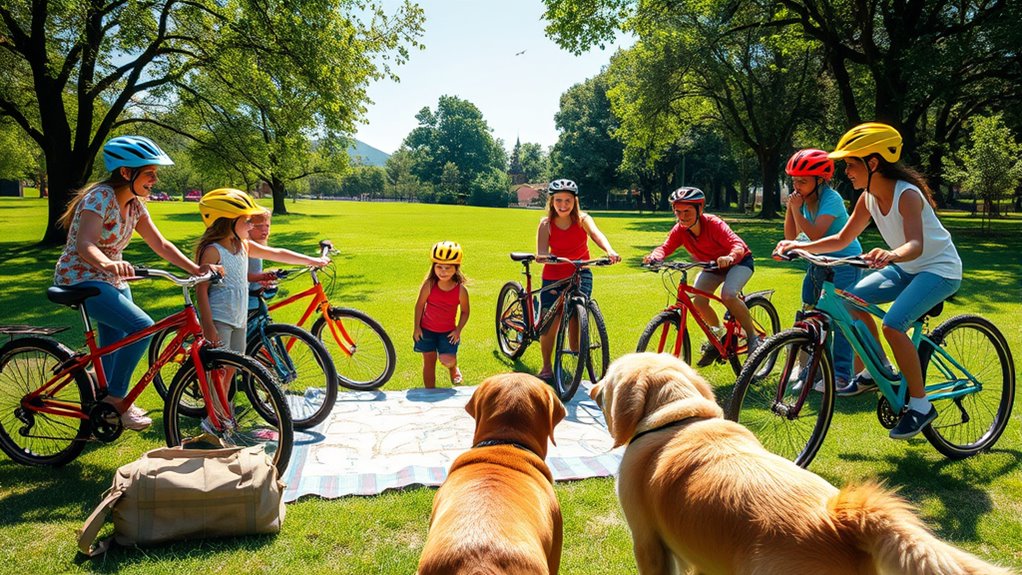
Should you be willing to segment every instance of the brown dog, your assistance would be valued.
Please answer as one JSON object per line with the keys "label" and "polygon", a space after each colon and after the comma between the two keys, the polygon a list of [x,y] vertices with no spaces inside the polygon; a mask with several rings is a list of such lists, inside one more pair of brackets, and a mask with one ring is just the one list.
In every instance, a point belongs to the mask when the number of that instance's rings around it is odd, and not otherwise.
{"label": "brown dog", "polygon": [[544,461],[547,451],[547,440],[553,441],[553,428],[565,415],[564,408],[549,386],[531,375],[514,373],[491,376],[475,391],[465,409],[476,421],[472,448],[453,462],[446,480],[435,495],[429,531],[418,568],[419,575],[493,574],[510,575],[557,574],[559,567],[562,543],[562,517],[553,487],[552,475]]}
{"label": "brown dog", "polygon": [[748,429],[723,418],[709,385],[690,366],[668,354],[628,354],[613,363],[602,381],[590,394],[601,405],[616,447],[628,443],[619,469],[618,493],[631,533],[640,575],[673,573],[814,575],[923,574],[1009,574],[933,537],[904,500],[877,485],[852,486],[839,490],[821,477],[765,450]]}

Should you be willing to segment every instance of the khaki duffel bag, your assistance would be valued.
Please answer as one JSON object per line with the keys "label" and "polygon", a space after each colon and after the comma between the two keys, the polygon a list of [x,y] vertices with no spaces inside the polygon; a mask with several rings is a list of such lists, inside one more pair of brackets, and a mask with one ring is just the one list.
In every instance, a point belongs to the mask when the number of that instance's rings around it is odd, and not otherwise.
{"label": "khaki duffel bag", "polygon": [[283,497],[285,485],[280,479],[270,457],[265,454],[261,446],[208,449],[180,447],[155,449],[144,454],[141,458],[118,469],[111,488],[78,533],[79,550],[92,557],[106,551],[111,543],[109,539],[92,546],[108,514],[112,508],[115,531],[113,540],[122,545],[153,544],[182,539],[279,532],[285,516]]}

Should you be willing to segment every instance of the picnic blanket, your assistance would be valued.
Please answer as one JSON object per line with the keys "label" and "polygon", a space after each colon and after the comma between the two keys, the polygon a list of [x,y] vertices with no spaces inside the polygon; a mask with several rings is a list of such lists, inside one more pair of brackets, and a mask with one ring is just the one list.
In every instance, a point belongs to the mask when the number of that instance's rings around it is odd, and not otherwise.
{"label": "picnic blanket", "polygon": [[[471,447],[475,422],[464,409],[474,390],[475,386],[449,388],[339,393],[336,404],[327,420],[310,430],[296,431],[294,451],[284,479],[288,484],[284,500],[290,502],[306,495],[334,498],[350,495],[371,495],[412,486],[439,486],[445,479],[449,466],[457,456]],[[623,449],[614,450],[601,411],[588,396],[585,381],[566,408],[566,417],[556,427],[554,433],[556,445],[550,445],[546,461],[556,481],[609,476],[617,471]]]}

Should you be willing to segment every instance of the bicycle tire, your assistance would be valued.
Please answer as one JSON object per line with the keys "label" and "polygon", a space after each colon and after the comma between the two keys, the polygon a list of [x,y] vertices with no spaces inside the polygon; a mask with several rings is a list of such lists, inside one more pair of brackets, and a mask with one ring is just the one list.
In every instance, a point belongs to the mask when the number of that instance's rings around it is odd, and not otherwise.
{"label": "bicycle tire", "polygon": [[[930,336],[931,340],[942,348],[980,382],[982,390],[954,399],[934,400],[939,415],[931,424],[923,429],[924,436],[940,453],[953,460],[962,459],[991,448],[1004,431],[1009,421],[1015,395],[1015,374],[1012,355],[1003,335],[991,321],[976,315],[967,314],[954,317],[940,324]],[[934,348],[924,339],[919,350],[920,362],[926,386],[946,381],[939,368],[949,369],[960,374],[959,370],[948,364],[941,355],[934,355]]]}
{"label": "bicycle tire", "polygon": [[505,284],[498,293],[495,322],[498,347],[502,354],[512,360],[519,359],[530,343],[525,309],[523,305],[525,292],[521,285],[517,282],[512,281]]}
{"label": "bicycle tire", "polygon": [[[245,393],[234,395],[232,424],[230,429],[215,434],[229,446],[246,446],[262,445],[282,477],[290,459],[294,439],[293,424],[288,406],[283,394],[267,370],[254,359],[224,349],[203,349],[202,362],[208,378],[215,370],[233,369],[235,375],[230,388],[244,387]],[[180,409],[180,396],[198,376],[193,362],[182,366],[168,390],[168,398],[164,406],[164,430],[168,447],[180,445],[183,439],[198,436],[211,430],[204,410],[201,416],[190,415]]]}
{"label": "bicycle tire", "polygon": [[[763,332],[758,334],[764,341],[782,330],[778,312],[773,304],[769,299],[759,296],[754,296],[744,301],[757,328],[758,333],[761,328]],[[764,365],[764,374],[768,372],[772,369],[773,365]],[[737,371],[735,375],[740,375]]]}
{"label": "bicycle tire", "polygon": [[[563,403],[569,402],[576,392],[582,377],[588,357],[588,325],[585,307],[581,303],[573,302],[566,302],[564,312],[561,317],[555,341],[554,358],[554,384],[555,392]],[[577,341],[573,341],[575,337],[570,323],[573,319],[577,319]]]}
{"label": "bicycle tire", "polygon": [[373,390],[383,386],[393,375],[396,363],[396,352],[394,346],[386,332],[378,322],[363,312],[351,308],[331,307],[328,312],[331,319],[336,322],[340,322],[355,344],[355,352],[350,355],[340,349],[340,345],[326,327],[327,323],[325,318],[319,317],[309,331],[323,343],[333,359],[339,384],[349,389],[358,391]]}
{"label": "bicycle tire", "polygon": [[603,378],[609,366],[610,358],[609,340],[604,318],[596,300],[589,300],[587,307],[588,339],[588,352],[586,366],[590,382],[595,385]]}
{"label": "bicycle tire", "polygon": [[291,411],[294,428],[301,430],[311,428],[325,420],[334,407],[338,390],[337,375],[332,358],[320,340],[304,329],[293,325],[271,323],[264,327],[262,333],[254,333],[248,342],[247,355],[262,363],[278,383]]}
{"label": "bicycle tire", "polygon": [[[0,449],[18,464],[42,466],[61,466],[75,459],[83,450],[90,435],[91,427],[88,420],[37,412],[29,414],[30,425],[16,415],[24,396],[40,388],[53,376],[55,368],[71,358],[74,353],[58,341],[43,337],[18,337],[0,347]],[[54,398],[62,402],[76,404],[83,408],[94,399],[91,378],[82,370],[74,375],[74,383],[64,386]]]}
{"label": "bicycle tire", "polygon": [[[190,337],[185,339],[183,352],[178,354],[156,372],[152,381],[152,385],[162,399],[166,400],[167,392],[173,377],[183,364],[191,360],[187,352],[190,347],[192,341]],[[175,327],[158,332],[153,335],[148,348],[147,358],[149,367],[155,364],[166,345],[172,341],[177,332]],[[192,399],[199,399],[198,395]]]}
{"label": "bicycle tire", "polygon": [[[824,346],[817,346],[813,337],[803,329],[793,328],[775,334],[763,343],[747,360],[737,380],[726,414],[727,418],[742,424],[754,434],[768,451],[791,460],[801,467],[807,467],[816,456],[824,440],[833,416],[835,391],[833,371],[829,354]],[[810,381],[790,382],[788,376],[794,371],[799,352],[806,352],[810,362],[815,354],[819,354],[819,368],[823,371],[823,390],[809,389],[800,412],[792,417],[791,412],[803,386],[814,386]],[[776,401],[779,394],[782,401]],[[771,370],[763,369],[769,365]]]}
{"label": "bicycle tire", "polygon": [[[651,319],[640,336],[637,346],[636,351],[641,352],[649,351],[659,353],[668,353],[675,356],[691,365],[692,361],[691,353],[691,341],[687,330],[683,332],[679,356],[673,353],[674,345],[680,325],[680,312],[676,310],[667,310],[659,313]],[[650,348],[651,339],[654,343],[653,349]],[[660,330],[667,330],[666,337]],[[667,348],[668,343],[671,347]]]}

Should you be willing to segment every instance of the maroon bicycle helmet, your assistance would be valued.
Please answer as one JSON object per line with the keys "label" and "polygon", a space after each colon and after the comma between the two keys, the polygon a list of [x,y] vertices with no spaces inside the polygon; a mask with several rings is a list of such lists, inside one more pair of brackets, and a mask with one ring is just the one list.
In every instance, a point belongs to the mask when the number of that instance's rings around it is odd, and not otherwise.
{"label": "maroon bicycle helmet", "polygon": [[834,162],[828,157],[828,153],[822,150],[816,149],[804,149],[795,153],[788,161],[785,170],[789,176],[798,177],[819,177],[827,181],[831,179],[835,171]]}

